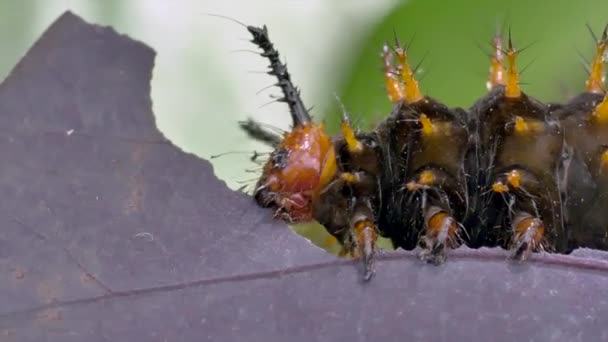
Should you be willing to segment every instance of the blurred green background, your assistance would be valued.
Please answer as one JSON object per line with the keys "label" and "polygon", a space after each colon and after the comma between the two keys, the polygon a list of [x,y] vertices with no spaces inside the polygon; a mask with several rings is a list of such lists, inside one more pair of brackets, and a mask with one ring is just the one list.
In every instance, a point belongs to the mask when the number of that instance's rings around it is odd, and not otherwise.
{"label": "blurred green background", "polygon": [[[300,87],[307,106],[314,106],[313,114],[317,120],[325,120],[332,132],[336,132],[340,112],[334,96],[340,97],[361,129],[368,129],[388,113],[390,106],[385,94],[379,54],[384,41],[393,39],[394,30],[404,43],[415,36],[409,52],[414,66],[425,56],[419,75],[423,92],[453,106],[467,106],[484,93],[488,67],[489,43],[497,25],[511,28],[514,42],[519,47],[531,45],[520,57],[520,67],[530,64],[522,76],[524,91],[545,101],[563,101],[582,89],[585,74],[578,51],[590,60],[593,53],[593,42],[585,24],[589,24],[598,34],[608,21],[608,2],[604,0],[573,1],[557,0],[520,1],[360,0],[213,1],[209,0],[17,0],[0,2],[4,19],[0,23],[2,50],[0,57],[0,73],[4,77],[46,28],[63,12],[69,9],[91,22],[113,26],[120,32],[147,43],[158,52],[152,83],[152,97],[157,123],[162,132],[180,148],[208,160],[211,155],[232,151],[248,153],[229,155],[212,160],[216,174],[234,190],[244,183],[252,185],[257,174],[245,171],[256,167],[248,160],[252,150],[267,151],[265,147],[248,139],[237,127],[237,121],[249,116],[283,129],[289,126],[289,118],[285,105],[280,103],[266,104],[279,89],[262,89],[275,81],[264,73],[267,62],[249,50],[254,50],[245,29],[232,21],[206,15],[212,13],[228,16],[253,25],[267,24],[271,38],[287,62],[295,82]],[[295,227],[319,245],[327,246],[327,235],[317,228],[309,226]]]}

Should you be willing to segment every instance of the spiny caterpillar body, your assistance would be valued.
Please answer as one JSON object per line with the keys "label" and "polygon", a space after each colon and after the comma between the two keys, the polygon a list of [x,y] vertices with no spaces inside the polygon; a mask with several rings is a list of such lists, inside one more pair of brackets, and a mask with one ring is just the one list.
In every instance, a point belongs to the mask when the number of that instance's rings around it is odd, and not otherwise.
{"label": "spiny caterpillar body", "polygon": [[293,123],[292,129],[281,136],[267,130],[252,119],[239,124],[252,137],[274,148],[253,191],[258,205],[273,208],[277,216],[291,223],[317,220],[342,244],[343,254],[362,259],[365,280],[372,277],[377,236],[389,237],[394,246],[409,250],[422,247],[421,259],[437,264],[444,262],[449,250],[464,244],[472,248],[499,246],[509,250],[511,258],[524,261],[532,252],[568,253],[579,247],[608,250],[608,97],[603,89],[608,41],[606,28],[597,42],[596,51],[583,92],[564,104],[545,104],[527,95],[521,90],[516,60],[519,52],[512,44],[510,32],[506,49],[499,34],[495,35],[487,84],[488,92],[468,109],[451,108],[422,93],[408,60],[407,50],[395,39],[395,46],[384,45],[382,52],[386,90],[389,100],[394,104],[390,113],[372,132],[355,132],[345,111],[343,115],[340,135],[330,138],[323,125],[314,123],[264,27],[246,26],[255,43],[270,62],[270,74],[275,76],[284,95],[280,100],[288,104]]}

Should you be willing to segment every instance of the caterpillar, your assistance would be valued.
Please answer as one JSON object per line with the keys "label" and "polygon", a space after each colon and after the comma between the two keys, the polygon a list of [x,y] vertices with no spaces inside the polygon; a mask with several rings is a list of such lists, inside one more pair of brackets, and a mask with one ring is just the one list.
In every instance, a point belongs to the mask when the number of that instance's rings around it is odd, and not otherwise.
{"label": "caterpillar", "polygon": [[564,103],[543,103],[521,90],[517,58],[520,51],[513,44],[510,31],[505,45],[499,32],[494,37],[486,93],[468,108],[451,108],[421,91],[414,69],[409,64],[408,49],[395,37],[394,45],[384,44],[381,54],[387,98],[393,104],[390,113],[370,133],[353,129],[348,113],[343,109],[340,134],[330,137],[322,123],[315,123],[269,37],[267,27],[246,26],[253,42],[270,62],[269,74],[275,76],[284,95],[278,100],[287,103],[293,124],[290,131],[279,135],[252,119],[240,122],[240,127],[251,137],[273,148],[252,193],[259,206],[273,208],[275,216],[289,223],[317,221],[341,243],[342,253],[361,260],[364,280],[369,280],[374,273],[373,264],[378,236],[389,238],[394,247],[409,250],[420,247],[420,258],[432,264],[442,264],[451,250],[465,244],[471,248],[500,247],[508,250],[511,260],[524,261],[535,252],[568,253],[580,247],[608,250],[608,99],[604,88],[608,41],[608,25],[597,40],[596,49],[583,92]]}

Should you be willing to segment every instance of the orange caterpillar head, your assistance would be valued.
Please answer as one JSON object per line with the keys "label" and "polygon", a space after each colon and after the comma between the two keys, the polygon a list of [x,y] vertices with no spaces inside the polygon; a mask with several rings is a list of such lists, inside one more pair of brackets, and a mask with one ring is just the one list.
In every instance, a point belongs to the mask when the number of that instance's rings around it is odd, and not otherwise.
{"label": "orange caterpillar head", "polygon": [[278,101],[287,103],[293,123],[293,129],[280,137],[267,139],[268,134],[261,134],[255,129],[247,129],[247,125],[242,126],[252,137],[265,142],[270,141],[274,149],[264,167],[262,175],[257,184],[254,195],[258,203],[263,206],[276,208],[276,214],[289,222],[304,222],[313,220],[313,204],[323,188],[329,183],[336,173],[336,161],[334,147],[322,124],[317,125],[313,123],[312,119],[301,98],[299,90],[295,87],[285,64],[281,62],[278,52],[269,38],[266,26],[260,27],[246,26],[252,37],[252,42],[262,50],[262,56],[266,57],[270,62],[268,74],[277,77],[277,85],[284,95]]}
{"label": "orange caterpillar head", "polygon": [[334,147],[322,124],[316,125],[310,122],[306,122],[294,127],[292,131],[285,134],[282,140],[277,146],[264,166],[262,176],[257,186],[255,196],[258,202],[265,206],[276,207],[278,215],[290,222],[305,222],[313,219],[313,203],[321,191],[336,174],[336,161]]}

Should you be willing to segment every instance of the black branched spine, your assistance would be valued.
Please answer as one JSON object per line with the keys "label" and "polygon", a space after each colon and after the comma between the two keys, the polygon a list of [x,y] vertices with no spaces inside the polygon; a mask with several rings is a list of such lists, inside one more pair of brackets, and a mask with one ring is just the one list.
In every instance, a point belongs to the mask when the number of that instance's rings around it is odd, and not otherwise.
{"label": "black branched spine", "polygon": [[279,53],[274,47],[268,36],[267,28],[265,25],[261,28],[253,26],[247,26],[248,31],[252,34],[253,38],[252,42],[263,50],[262,56],[268,58],[270,62],[270,69],[269,74],[277,77],[278,81],[277,85],[281,88],[284,96],[277,100],[288,104],[292,118],[294,127],[311,121],[311,118],[300,96],[300,92],[293,84],[286,65],[281,62],[279,57]]}

